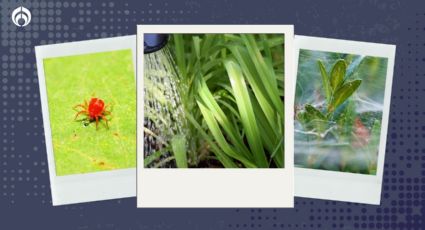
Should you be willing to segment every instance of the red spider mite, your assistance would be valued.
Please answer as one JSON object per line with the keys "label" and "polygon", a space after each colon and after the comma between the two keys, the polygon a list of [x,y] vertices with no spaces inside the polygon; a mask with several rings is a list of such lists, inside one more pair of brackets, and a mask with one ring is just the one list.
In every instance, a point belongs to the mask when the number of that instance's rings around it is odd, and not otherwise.
{"label": "red spider mite", "polygon": [[98,127],[99,120],[105,120],[106,126],[108,128],[109,128],[108,123],[108,119],[104,116],[112,114],[111,113],[111,111],[107,110],[107,107],[109,107],[109,103],[107,106],[102,99],[96,98],[91,98],[89,103],[88,104],[86,99],[83,104],[79,104],[75,106],[74,105],[74,109],[78,108],[82,108],[82,110],[77,112],[75,116],[74,120],[76,120],[80,114],[85,114],[89,121],[96,121],[96,129],[97,131]]}

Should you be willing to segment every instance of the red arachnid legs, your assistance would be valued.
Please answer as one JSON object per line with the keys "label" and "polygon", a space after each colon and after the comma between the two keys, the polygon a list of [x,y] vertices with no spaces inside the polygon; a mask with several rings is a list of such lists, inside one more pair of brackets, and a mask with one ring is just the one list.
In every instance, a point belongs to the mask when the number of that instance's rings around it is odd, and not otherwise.
{"label": "red arachnid legs", "polygon": [[[96,123],[96,129],[98,129],[98,126],[99,120],[105,120],[106,127],[109,128],[108,121],[108,120],[105,115],[110,115],[111,113],[107,108],[111,105],[105,105],[104,101],[102,99],[96,98],[91,98],[89,103],[88,104],[86,99],[83,104],[79,104],[74,106],[74,108],[77,112],[74,119],[75,120],[82,114],[86,116],[86,119],[89,119],[89,121],[95,121]],[[82,110],[77,110],[77,109],[77,108],[81,108]]]}

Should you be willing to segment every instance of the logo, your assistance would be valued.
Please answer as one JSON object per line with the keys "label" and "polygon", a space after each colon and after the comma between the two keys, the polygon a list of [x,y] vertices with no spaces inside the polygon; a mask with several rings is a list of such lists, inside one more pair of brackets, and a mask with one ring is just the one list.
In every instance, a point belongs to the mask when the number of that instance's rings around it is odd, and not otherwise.
{"label": "logo", "polygon": [[12,12],[11,18],[14,24],[19,27],[24,27],[28,25],[30,23],[31,19],[31,12],[26,8],[22,6],[21,6],[17,8]]}

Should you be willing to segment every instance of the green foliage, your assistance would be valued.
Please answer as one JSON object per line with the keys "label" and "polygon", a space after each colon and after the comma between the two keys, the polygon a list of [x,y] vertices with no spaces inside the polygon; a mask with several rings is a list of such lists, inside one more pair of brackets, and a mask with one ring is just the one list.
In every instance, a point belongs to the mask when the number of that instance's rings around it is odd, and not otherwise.
{"label": "green foliage", "polygon": [[324,92],[326,96],[327,105],[327,109],[324,114],[319,110],[308,104],[305,105],[305,112],[300,114],[299,116],[304,123],[309,123],[310,121],[315,119],[332,121],[335,109],[341,105],[358,89],[361,84],[362,80],[358,79],[347,82],[345,77],[346,71],[347,66],[345,60],[340,59],[334,63],[330,75],[328,74],[322,61],[320,60],[317,61],[322,81]]}
{"label": "green foliage", "polygon": [[347,65],[346,67],[346,62],[343,60],[338,60],[334,65],[331,72],[330,77],[330,84],[332,91],[332,92],[336,92],[341,85],[343,83],[346,71]]}
{"label": "green foliage", "polygon": [[185,137],[181,135],[175,135],[171,141],[172,148],[176,162],[178,168],[186,168],[188,167],[186,153],[186,145],[185,141],[186,141]]}
{"label": "green foliage", "polygon": [[307,116],[308,114],[308,119],[314,120],[312,119],[326,120],[325,114],[324,116],[319,110],[318,110],[312,106],[308,104],[305,106],[306,114]]}
{"label": "green foliage", "polygon": [[[50,58],[44,60],[44,67],[49,109],[56,170],[57,176],[136,167],[136,99],[134,67],[131,50],[118,50],[120,51],[105,52],[82,55]],[[102,99],[106,103],[112,105],[108,130],[104,125],[102,120],[97,131],[93,122],[85,126],[83,121],[74,121],[76,112],[72,109],[75,105],[80,104],[94,96]]]}
{"label": "green foliage", "polygon": [[326,99],[328,103],[330,103],[332,99],[332,91],[329,80],[329,77],[324,66],[323,62],[319,60],[320,61],[317,61],[320,71],[322,79],[324,91],[325,91]]}
{"label": "green foliage", "polygon": [[283,47],[284,35],[207,34],[203,35],[176,35],[172,36],[171,48],[174,52],[175,60],[181,76],[180,83],[182,98],[189,124],[189,141],[187,152],[189,167],[224,167],[228,168],[243,167],[258,167],[263,168],[284,166],[283,156],[284,108],[282,100],[283,92],[284,54]]}
{"label": "green foliage", "polygon": [[362,81],[360,80],[354,80],[349,82],[348,82],[337,88],[337,89],[334,94],[333,92],[332,100],[328,107],[328,112],[332,112],[339,106],[343,103],[357,90],[360,85]]}
{"label": "green foliage", "polygon": [[387,60],[383,58],[375,57],[306,50],[301,50],[300,55],[295,103],[297,108],[295,124],[295,163],[301,167],[367,174],[376,174],[378,148],[380,139],[382,113],[381,109],[384,95]]}
{"label": "green foliage", "polygon": [[243,128],[255,162],[258,167],[266,168],[268,165],[262,142],[261,141],[261,134],[258,128],[254,112],[251,102],[247,86],[243,77],[242,72],[239,66],[232,60],[225,60],[225,66],[229,76],[233,91],[240,117]]}

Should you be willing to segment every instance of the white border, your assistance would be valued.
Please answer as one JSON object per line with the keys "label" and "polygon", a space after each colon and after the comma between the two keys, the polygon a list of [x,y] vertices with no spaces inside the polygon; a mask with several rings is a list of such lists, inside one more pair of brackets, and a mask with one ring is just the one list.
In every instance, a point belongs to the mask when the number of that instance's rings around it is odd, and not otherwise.
{"label": "white border", "polygon": [[[137,29],[138,59],[137,83],[138,101],[138,167],[137,176],[138,180],[137,201],[137,207],[293,207],[293,101],[294,89],[291,78],[294,74],[293,49],[293,25],[287,25],[154,25],[138,25]],[[144,114],[143,85],[143,65],[144,61],[143,50],[143,37],[144,33],[205,33],[280,33],[285,34],[285,137],[285,168],[281,169],[210,169],[206,168],[192,169],[144,169],[143,164],[143,137]]]}
{"label": "white border", "polygon": [[[384,163],[387,132],[392,85],[395,54],[396,46],[392,45],[342,40],[323,38],[300,36],[295,36],[295,56],[296,64],[298,66],[299,51],[300,49],[364,55],[388,58],[385,91],[383,107],[382,122],[376,175],[370,175],[340,172],[301,168],[295,167],[295,196],[314,198],[363,203],[380,205],[380,201]],[[296,73],[299,67],[296,66],[295,71]]]}
{"label": "white border", "polygon": [[52,197],[52,201],[53,205],[60,205],[85,202],[111,199],[129,197],[135,196],[136,192],[135,182],[136,180],[136,169],[132,168],[91,173],[60,176],[56,175],[49,115],[47,92],[44,71],[43,60],[47,58],[86,54],[127,49],[132,49],[134,68],[134,73],[136,73],[136,35],[119,37],[66,43],[40,46],[35,47],[38,74],[42,108],[45,137]]}

